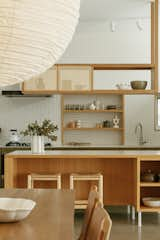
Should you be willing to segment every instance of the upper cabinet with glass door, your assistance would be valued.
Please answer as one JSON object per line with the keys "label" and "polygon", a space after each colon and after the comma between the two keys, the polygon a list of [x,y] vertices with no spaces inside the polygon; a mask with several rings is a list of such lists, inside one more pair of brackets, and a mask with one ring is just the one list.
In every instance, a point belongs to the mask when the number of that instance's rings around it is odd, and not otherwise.
{"label": "upper cabinet with glass door", "polygon": [[84,92],[91,91],[92,89],[92,67],[89,65],[59,65],[58,68],[58,88],[60,92]]}
{"label": "upper cabinet with glass door", "polygon": [[41,94],[46,93],[51,94],[57,91],[57,66],[55,66],[51,68],[44,73],[36,77],[24,82],[23,85],[23,90],[22,88],[23,93],[34,94]]}

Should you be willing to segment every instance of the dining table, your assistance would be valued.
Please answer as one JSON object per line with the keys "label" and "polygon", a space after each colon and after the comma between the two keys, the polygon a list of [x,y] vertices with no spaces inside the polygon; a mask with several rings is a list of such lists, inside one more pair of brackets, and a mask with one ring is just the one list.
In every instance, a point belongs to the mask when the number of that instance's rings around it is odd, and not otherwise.
{"label": "dining table", "polygon": [[30,199],[36,202],[36,205],[28,217],[20,221],[12,223],[4,223],[0,222],[0,240],[72,240],[74,237],[74,192],[71,190],[44,189],[43,189],[0,189],[0,198],[5,197]]}

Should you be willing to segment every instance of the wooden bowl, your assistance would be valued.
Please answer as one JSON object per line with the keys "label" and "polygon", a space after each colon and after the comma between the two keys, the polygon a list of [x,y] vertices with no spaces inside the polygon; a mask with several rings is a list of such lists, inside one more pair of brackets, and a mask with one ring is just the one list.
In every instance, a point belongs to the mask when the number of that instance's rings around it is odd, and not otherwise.
{"label": "wooden bowl", "polygon": [[140,90],[144,90],[147,86],[147,81],[131,81],[131,85],[132,89]]}

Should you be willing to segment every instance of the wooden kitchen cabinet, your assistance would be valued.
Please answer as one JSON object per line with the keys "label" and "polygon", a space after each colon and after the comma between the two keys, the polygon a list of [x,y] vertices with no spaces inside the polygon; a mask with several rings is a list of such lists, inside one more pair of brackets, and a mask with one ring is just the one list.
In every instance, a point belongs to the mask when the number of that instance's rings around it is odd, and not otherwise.
{"label": "wooden kitchen cabinet", "polygon": [[142,224],[142,219],[141,214],[144,212],[160,212],[160,207],[149,207],[144,205],[142,199],[145,198],[150,198],[154,197],[159,198],[160,196],[160,183],[155,177],[155,182],[146,182],[142,181],[141,176],[141,175],[149,170],[150,170],[155,174],[159,174],[160,172],[160,157],[158,156],[156,156],[152,155],[154,156],[145,157],[141,157],[137,159],[137,201],[138,221],[138,225],[141,226]]}
{"label": "wooden kitchen cabinet", "polygon": [[[30,80],[24,82],[22,88],[22,92],[25,94],[35,95],[36,94],[46,94],[50,95],[54,93],[61,94],[83,93],[84,94],[112,94],[117,95],[122,94],[120,95],[131,94],[154,94],[155,90],[152,88],[143,90],[123,89],[113,89],[112,82],[110,77],[107,79],[105,72],[112,71],[125,71],[132,70],[154,72],[155,64],[58,64],[51,68],[44,73]],[[152,79],[150,84],[151,84],[153,88],[154,83],[154,79]]]}
{"label": "wooden kitchen cabinet", "polygon": [[60,92],[63,91],[70,92],[76,91],[80,92],[91,91],[92,89],[92,66],[90,65],[59,65],[58,68],[58,88]]}
{"label": "wooden kitchen cabinet", "polygon": [[24,82],[23,84],[23,88],[22,90],[25,95],[25,93],[32,94],[48,93],[52,93],[56,91],[57,91],[57,66],[55,66],[51,68],[44,73],[36,77]]}

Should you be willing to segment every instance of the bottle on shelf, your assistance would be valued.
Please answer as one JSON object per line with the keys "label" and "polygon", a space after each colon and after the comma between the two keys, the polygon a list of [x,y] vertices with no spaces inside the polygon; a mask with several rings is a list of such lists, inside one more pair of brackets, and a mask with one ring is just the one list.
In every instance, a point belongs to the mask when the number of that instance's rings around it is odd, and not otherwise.
{"label": "bottle on shelf", "polygon": [[77,120],[75,123],[75,127],[77,128],[81,128],[81,120]]}
{"label": "bottle on shelf", "polygon": [[94,102],[95,108],[96,110],[100,110],[101,104],[102,103],[98,100],[95,100]]}
{"label": "bottle on shelf", "polygon": [[90,104],[89,107],[90,110],[96,110],[96,106],[95,106],[94,102]]}

